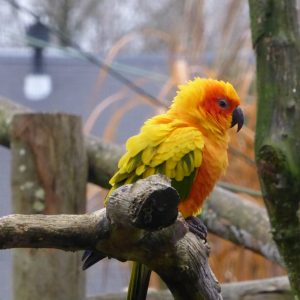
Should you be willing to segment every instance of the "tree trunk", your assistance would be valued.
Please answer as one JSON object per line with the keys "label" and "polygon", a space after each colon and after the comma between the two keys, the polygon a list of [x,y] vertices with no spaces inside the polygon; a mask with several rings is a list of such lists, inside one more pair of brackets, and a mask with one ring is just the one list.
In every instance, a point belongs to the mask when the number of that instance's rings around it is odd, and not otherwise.
{"label": "tree trunk", "polygon": [[296,4],[295,0],[249,0],[251,17],[252,37],[257,56],[257,73],[258,107],[256,135],[256,159],[263,193],[272,226],[273,237],[285,262],[292,288],[298,300],[300,297],[300,157],[300,57],[299,36]]}
{"label": "tree trunk", "polygon": [[[42,114],[21,114],[14,117],[12,124],[11,139],[12,161],[12,180],[13,208],[15,213],[30,214],[84,213],[85,209],[85,192],[87,172],[86,163],[86,158],[80,118],[61,114],[56,115]],[[14,250],[13,263],[14,300],[62,299],[72,299],[83,300],[85,292],[84,274],[79,270],[80,253],[67,253],[59,250],[49,249],[44,250],[30,249]]]}

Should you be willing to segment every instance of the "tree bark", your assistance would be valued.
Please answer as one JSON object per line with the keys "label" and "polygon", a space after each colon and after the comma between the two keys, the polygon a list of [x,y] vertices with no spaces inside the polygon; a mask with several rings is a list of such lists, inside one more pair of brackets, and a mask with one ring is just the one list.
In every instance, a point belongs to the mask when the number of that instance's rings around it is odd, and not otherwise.
{"label": "tree bark", "polygon": [[242,282],[230,283],[222,285],[224,300],[294,300],[291,290],[288,278],[286,277],[274,277],[276,278],[262,279]]}
{"label": "tree bark", "polygon": [[264,198],[271,221],[273,236],[286,265],[290,281],[296,297],[300,300],[300,175],[300,128],[300,44],[299,25],[297,17],[296,1],[292,0],[287,1],[283,0],[249,0],[250,6],[252,37],[257,56],[257,75],[258,107],[256,137],[256,159]]}
{"label": "tree bark", "polygon": [[121,156],[124,152],[124,148],[120,146],[113,144],[104,142],[100,139],[96,137],[92,136],[85,136],[85,143],[87,151],[88,159],[88,176],[89,182],[96,184],[109,189],[110,188],[109,181],[117,169],[117,165],[119,160]]}
{"label": "tree bark", "polygon": [[[25,214],[38,214],[83,213],[85,209],[85,192],[87,172],[86,165],[86,154],[84,145],[80,118],[68,115],[28,114],[14,115],[11,128],[12,184],[13,208],[14,212]],[[41,299],[83,299],[85,292],[85,281],[84,274],[77,269],[80,259],[80,253],[69,254],[56,250],[18,249],[13,252],[13,286],[14,299],[30,300]]]}
{"label": "tree bark", "polygon": [[[224,284],[221,284],[222,294],[224,300],[294,300],[290,287],[289,282],[287,277],[276,277],[274,278],[257,280],[240,282]],[[170,292],[168,290],[160,291],[155,291],[153,290],[148,292],[147,300],[170,300],[174,299]],[[126,292],[121,293],[105,294],[105,295],[90,297],[86,300],[126,300]]]}
{"label": "tree bark", "polygon": [[284,264],[272,237],[269,219],[265,209],[250,201],[243,199],[239,196],[219,187],[215,187],[204,207],[203,213],[201,217],[209,229],[209,231],[219,236],[236,244],[242,245],[247,249],[259,254],[272,261],[284,267]]}
{"label": "tree bark", "polygon": [[23,106],[13,102],[5,98],[0,98],[0,144],[4,146],[9,147],[10,143],[10,137],[11,125],[14,114],[15,115],[19,113],[24,113],[29,112],[31,111],[27,108]]}
{"label": "tree bark", "polygon": [[[123,261],[128,260],[133,260],[141,262],[159,274],[171,291],[175,299],[215,300],[222,299],[220,292],[220,286],[213,274],[208,264],[209,247],[201,239],[190,232],[184,219],[179,215],[176,220],[179,197],[176,190],[172,188],[168,179],[160,175],[155,175],[139,181],[134,184],[121,187],[112,193],[105,209],[89,215],[13,215],[0,218],[0,249],[16,247],[47,248],[57,248],[66,250],[95,249],[106,255]],[[162,199],[166,205],[161,206]]]}

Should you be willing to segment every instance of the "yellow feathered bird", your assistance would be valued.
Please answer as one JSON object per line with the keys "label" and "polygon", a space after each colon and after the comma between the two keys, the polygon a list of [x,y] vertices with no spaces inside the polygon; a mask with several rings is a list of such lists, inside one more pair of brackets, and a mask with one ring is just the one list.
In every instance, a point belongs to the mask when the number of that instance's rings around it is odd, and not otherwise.
{"label": "yellow feathered bird", "polygon": [[[226,169],[228,164],[227,151],[229,138],[227,130],[237,124],[239,132],[243,124],[244,120],[242,111],[239,107],[240,99],[231,83],[210,79],[196,78],[185,85],[180,86],[171,106],[167,112],[152,118],[145,122],[138,135],[129,138],[126,144],[127,151],[119,161],[118,170],[110,181],[112,187],[109,193],[122,185],[131,183],[154,174],[163,174],[170,178],[172,185],[178,192],[181,200],[178,208],[181,213],[189,222],[191,231],[206,239],[206,230],[203,224],[193,217],[200,213],[204,201],[213,188],[216,182]],[[151,271],[145,266],[135,261],[130,282],[127,300],[142,300],[146,298],[148,284]],[[87,250],[83,257],[85,269],[104,257],[101,253]]]}

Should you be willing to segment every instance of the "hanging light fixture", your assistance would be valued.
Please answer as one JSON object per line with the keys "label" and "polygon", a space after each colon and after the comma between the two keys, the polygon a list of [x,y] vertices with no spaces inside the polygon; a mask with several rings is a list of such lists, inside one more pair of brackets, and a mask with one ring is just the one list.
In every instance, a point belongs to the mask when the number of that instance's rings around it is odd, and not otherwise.
{"label": "hanging light fixture", "polygon": [[49,29],[39,20],[41,19],[36,19],[34,24],[28,27],[26,33],[28,44],[33,50],[32,63],[32,68],[29,74],[26,75],[24,81],[24,86],[23,86],[25,97],[29,100],[34,101],[38,101],[42,100],[46,98],[51,94],[52,88],[52,81],[50,75],[46,73],[45,69],[44,58],[43,53],[45,48],[45,44],[49,41]]}

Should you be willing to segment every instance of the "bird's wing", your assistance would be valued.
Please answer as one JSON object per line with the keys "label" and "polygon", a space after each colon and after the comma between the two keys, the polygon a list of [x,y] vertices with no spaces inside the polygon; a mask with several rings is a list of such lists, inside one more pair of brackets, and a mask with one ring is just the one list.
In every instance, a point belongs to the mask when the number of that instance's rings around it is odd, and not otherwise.
{"label": "bird's wing", "polygon": [[202,153],[204,145],[204,139],[201,133],[197,128],[191,127],[173,127],[168,124],[154,124],[154,125],[143,127],[140,134],[132,137],[127,141],[126,145],[127,151],[120,160],[118,165],[119,169],[109,182],[114,189],[124,184],[133,183],[139,179],[147,177],[154,174],[164,174],[172,180],[172,184],[177,190],[180,195],[181,199],[185,199],[189,192],[197,171],[202,161]]}

